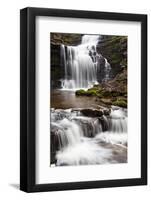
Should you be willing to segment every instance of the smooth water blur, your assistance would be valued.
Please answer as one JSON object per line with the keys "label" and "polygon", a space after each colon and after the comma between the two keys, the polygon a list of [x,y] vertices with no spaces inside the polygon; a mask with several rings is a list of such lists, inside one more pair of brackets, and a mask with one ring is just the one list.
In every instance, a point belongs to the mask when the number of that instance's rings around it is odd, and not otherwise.
{"label": "smooth water blur", "polygon": [[[71,109],[64,110],[60,109],[52,110],[51,115],[52,115],[51,122],[51,126],[57,127],[56,132],[58,138],[60,142],[59,151],[56,152],[56,165],[69,165],[92,164],[103,164],[110,163],[127,162],[127,157],[125,156],[127,152],[127,110],[121,108],[115,107],[111,109],[111,113],[108,117],[106,116],[102,116],[103,123],[98,118],[94,118],[88,117],[83,116],[80,111],[74,111]],[[103,131],[103,124],[107,127],[107,131]],[[113,155],[113,150],[115,151],[117,156]],[[119,156],[120,162],[118,159]]]}
{"label": "smooth water blur", "polygon": [[[92,87],[93,85],[98,83],[97,80],[97,69],[98,59],[101,55],[98,54],[96,50],[96,46],[99,40],[100,36],[98,35],[85,35],[82,37],[82,41],[80,45],[76,46],[67,46],[66,49],[64,45],[61,45],[61,55],[65,70],[65,76],[63,80],[62,81],[62,89],[67,90],[71,90],[82,89],[80,88],[86,89]],[[105,63],[108,63],[106,59]],[[108,64],[104,65],[107,66],[107,65]]]}

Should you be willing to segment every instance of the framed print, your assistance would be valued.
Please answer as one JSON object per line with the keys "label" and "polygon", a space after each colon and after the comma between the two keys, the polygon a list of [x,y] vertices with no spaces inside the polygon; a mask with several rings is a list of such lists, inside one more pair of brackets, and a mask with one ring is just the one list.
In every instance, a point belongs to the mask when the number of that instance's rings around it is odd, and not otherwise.
{"label": "framed print", "polygon": [[27,192],[33,192],[78,189],[129,186],[136,185],[147,185],[147,16],[140,14],[111,13],[103,12],[53,9],[41,8],[26,8],[21,10],[20,15],[20,128],[20,189]]}

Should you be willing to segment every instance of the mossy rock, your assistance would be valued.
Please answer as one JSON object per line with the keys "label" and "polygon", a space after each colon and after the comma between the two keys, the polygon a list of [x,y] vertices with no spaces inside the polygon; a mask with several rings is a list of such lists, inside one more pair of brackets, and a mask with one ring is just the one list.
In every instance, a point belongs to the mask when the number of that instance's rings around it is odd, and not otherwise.
{"label": "mossy rock", "polygon": [[76,91],[75,94],[78,96],[95,96],[102,97],[102,96],[99,89],[97,88],[91,88],[86,91],[82,89]]}
{"label": "mossy rock", "polygon": [[124,107],[122,108],[127,108],[127,102],[123,99],[118,98],[117,100],[112,102],[113,105],[115,106]]}
{"label": "mossy rock", "polygon": [[86,91],[86,95],[91,96],[97,96],[97,89],[93,88],[91,88]]}
{"label": "mossy rock", "polygon": [[121,93],[117,91],[113,91],[103,90],[101,93],[102,97],[107,97],[105,98],[112,97],[117,97],[123,95]]}
{"label": "mossy rock", "polygon": [[111,92],[107,90],[103,90],[102,92],[102,96],[105,97],[112,97],[112,96]]}
{"label": "mossy rock", "polygon": [[95,96],[101,98],[108,98],[117,97],[123,95],[123,94],[117,91],[109,91],[98,87],[98,88],[96,87],[92,87],[94,88],[91,88],[86,91],[82,89],[76,91],[75,93],[78,97],[78,95],[81,96],[79,95],[84,96]]}
{"label": "mossy rock", "polygon": [[78,90],[74,93],[78,96],[85,95],[85,90],[81,89],[79,90]]}

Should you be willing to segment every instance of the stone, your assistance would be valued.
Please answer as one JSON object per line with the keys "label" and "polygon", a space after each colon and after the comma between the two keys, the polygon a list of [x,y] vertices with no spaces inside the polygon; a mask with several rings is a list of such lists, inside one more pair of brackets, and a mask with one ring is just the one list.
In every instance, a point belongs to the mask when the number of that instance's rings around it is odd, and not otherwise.
{"label": "stone", "polygon": [[103,111],[102,110],[94,109],[82,109],[80,112],[84,115],[90,117],[101,117],[103,115]]}

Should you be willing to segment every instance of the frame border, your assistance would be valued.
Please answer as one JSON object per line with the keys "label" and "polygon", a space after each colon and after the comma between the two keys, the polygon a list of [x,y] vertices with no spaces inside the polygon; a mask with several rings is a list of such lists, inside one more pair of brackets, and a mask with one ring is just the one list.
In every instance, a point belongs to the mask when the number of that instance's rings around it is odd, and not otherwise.
{"label": "frame border", "polygon": [[[36,192],[53,191],[64,190],[87,189],[95,188],[118,187],[126,186],[147,185],[147,15],[139,14],[118,13],[106,12],[75,10],[56,9],[28,7],[20,10],[20,190],[27,192]],[[110,20],[127,21],[136,21],[141,23],[141,178],[124,179],[112,180],[88,181],[80,182],[60,183],[40,184],[35,184],[36,177],[36,173],[35,154],[36,156],[35,139],[36,135],[35,130],[35,110],[36,112],[35,103],[36,100],[35,95],[36,79],[35,75],[36,70],[35,61],[35,22],[36,16],[47,16],[75,18],[96,19]]]}

